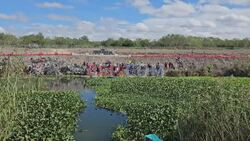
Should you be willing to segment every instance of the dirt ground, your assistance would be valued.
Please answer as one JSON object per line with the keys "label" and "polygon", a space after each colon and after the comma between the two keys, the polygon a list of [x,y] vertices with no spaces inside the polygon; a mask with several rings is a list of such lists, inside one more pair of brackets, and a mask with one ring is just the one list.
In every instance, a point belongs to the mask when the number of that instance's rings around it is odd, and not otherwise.
{"label": "dirt ground", "polygon": [[[120,49],[114,48],[109,48],[106,50],[110,50],[116,53],[117,54],[125,54],[144,53],[187,53],[198,53],[217,54],[224,54],[243,55],[250,55],[250,48],[249,50],[245,49],[237,49],[233,50],[221,49],[197,49],[193,50],[189,49],[185,50],[181,49],[142,49],[118,48]],[[91,53],[95,50],[99,50],[101,48],[84,48],[64,49],[57,49],[49,48],[41,49],[37,49],[17,48],[0,48],[0,53],[37,53],[42,52],[47,53],[51,52],[70,53],[79,53],[77,54]]]}
{"label": "dirt ground", "polygon": [[[99,48],[85,48],[63,49],[49,49],[51,48],[43,49],[37,49],[15,48],[0,48],[0,54],[6,54],[10,53],[17,54],[43,53],[60,53],[75,54],[72,56],[49,56],[55,58],[66,61],[66,62],[74,64],[81,64],[84,62],[94,63],[93,62],[99,63],[103,63],[107,61],[111,61],[113,63],[127,63],[132,61],[136,63],[160,63],[171,62],[175,63],[177,58],[151,57],[135,57],[132,55],[141,54],[179,54],[188,54],[192,53],[197,54],[222,55],[227,55],[245,57],[244,59],[228,59],[206,58],[181,58],[181,61],[186,64],[194,64],[200,66],[211,64],[223,65],[227,66],[236,63],[244,63],[249,60],[250,56],[250,50],[243,49],[233,50],[228,50],[224,49],[224,50],[215,49],[207,50],[209,49],[203,50],[180,50],[174,49],[176,50],[166,49],[136,49],[122,48],[116,49],[112,48],[106,49],[113,51],[116,55],[111,56],[107,56],[103,55],[97,56],[89,55],[95,50],[99,50]],[[23,59],[28,61],[31,57],[23,57]],[[40,58],[38,57],[33,57],[31,58]]]}

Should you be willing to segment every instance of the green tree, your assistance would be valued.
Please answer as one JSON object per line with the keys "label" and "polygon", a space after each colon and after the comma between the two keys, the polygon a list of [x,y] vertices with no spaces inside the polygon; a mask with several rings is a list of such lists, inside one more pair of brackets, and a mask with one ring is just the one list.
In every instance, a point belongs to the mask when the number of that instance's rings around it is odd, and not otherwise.
{"label": "green tree", "polygon": [[134,43],[136,47],[150,47],[151,45],[149,40],[147,39],[139,39],[141,38],[137,39],[133,42],[136,42]]}
{"label": "green tree", "polygon": [[39,33],[35,35],[36,34],[34,34],[21,37],[21,44],[24,45],[34,46],[35,45],[43,46],[45,44],[45,40],[43,34],[41,33]]}

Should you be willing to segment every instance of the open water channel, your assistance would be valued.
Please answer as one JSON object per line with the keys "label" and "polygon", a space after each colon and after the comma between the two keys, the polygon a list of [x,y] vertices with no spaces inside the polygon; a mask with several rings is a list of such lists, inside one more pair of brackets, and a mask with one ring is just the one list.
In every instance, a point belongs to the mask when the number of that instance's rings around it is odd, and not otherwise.
{"label": "open water channel", "polygon": [[97,95],[95,91],[87,88],[84,85],[84,80],[78,79],[74,79],[70,80],[50,80],[48,84],[49,89],[58,91],[71,90],[79,92],[81,96],[81,99],[85,102],[87,106],[82,112],[79,117],[77,125],[77,129],[75,135],[75,137],[76,141],[110,141],[112,138],[112,134],[117,127],[118,125],[122,125],[126,124],[127,118],[126,116],[120,113],[114,112],[110,110],[104,109],[96,106],[95,102],[95,98]]}

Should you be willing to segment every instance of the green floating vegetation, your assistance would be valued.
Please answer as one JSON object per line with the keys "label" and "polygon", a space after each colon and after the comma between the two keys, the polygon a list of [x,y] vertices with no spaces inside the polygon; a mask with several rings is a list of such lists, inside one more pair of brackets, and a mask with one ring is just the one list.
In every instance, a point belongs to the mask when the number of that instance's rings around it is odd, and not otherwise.
{"label": "green floating vegetation", "polygon": [[89,84],[93,85],[97,84],[96,89],[99,95],[96,100],[99,107],[100,106],[128,114],[128,121],[126,126],[119,126],[113,136],[114,140],[121,141],[129,141],[134,140],[138,141],[143,140],[144,135],[151,133],[154,133],[164,140],[205,141],[225,140],[228,141],[242,141],[249,140],[250,126],[250,78],[174,78],[158,78],[154,77],[146,78],[136,78],[119,78],[113,79],[89,80]]}
{"label": "green floating vegetation", "polygon": [[63,92],[54,92],[40,91],[36,89],[32,88],[24,90],[20,88],[16,88],[17,84],[13,83],[8,80],[2,79],[0,82],[1,84],[0,89],[0,140],[44,140],[74,140],[74,135],[76,127],[77,118],[84,105],[80,98],[80,94],[71,91]]}

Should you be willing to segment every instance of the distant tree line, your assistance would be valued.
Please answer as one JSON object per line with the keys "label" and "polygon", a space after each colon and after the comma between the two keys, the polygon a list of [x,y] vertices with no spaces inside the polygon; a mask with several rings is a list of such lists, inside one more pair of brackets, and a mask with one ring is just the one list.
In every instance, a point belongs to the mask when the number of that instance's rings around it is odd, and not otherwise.
{"label": "distant tree line", "polygon": [[6,46],[34,48],[64,48],[95,47],[115,47],[120,48],[118,47],[149,48],[188,48],[211,48],[215,47],[222,48],[250,48],[250,38],[240,39],[223,39],[211,37],[205,38],[207,37],[199,37],[191,36],[177,35],[173,34],[165,36],[157,40],[139,39],[133,40],[125,38],[113,39],[110,38],[106,40],[102,41],[90,41],[87,36],[83,36],[79,38],[58,37],[50,38],[46,37],[41,33],[19,37],[9,34],[0,33],[0,47]]}

